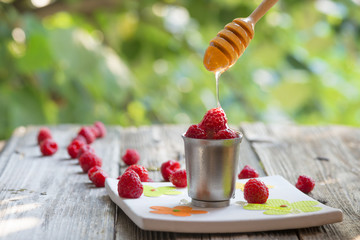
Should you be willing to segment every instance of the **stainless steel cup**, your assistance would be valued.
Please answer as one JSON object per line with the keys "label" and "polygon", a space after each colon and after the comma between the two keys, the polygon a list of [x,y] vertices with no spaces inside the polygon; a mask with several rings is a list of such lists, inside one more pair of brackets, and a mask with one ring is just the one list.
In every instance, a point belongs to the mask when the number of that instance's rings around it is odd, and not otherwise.
{"label": "stainless steel cup", "polygon": [[235,190],[236,175],[237,171],[239,155],[240,145],[242,138],[242,134],[239,134],[239,138],[221,140],[199,139],[189,138],[182,135],[184,141],[186,165],[188,188],[188,193],[192,200],[192,205],[200,207],[224,207],[229,205],[230,199],[234,196]]}

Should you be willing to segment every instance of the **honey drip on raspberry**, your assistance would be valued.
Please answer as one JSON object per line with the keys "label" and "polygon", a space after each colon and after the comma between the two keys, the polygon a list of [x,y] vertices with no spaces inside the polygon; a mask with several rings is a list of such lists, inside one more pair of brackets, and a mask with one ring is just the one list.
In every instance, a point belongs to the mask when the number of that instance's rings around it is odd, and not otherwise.
{"label": "honey drip on raspberry", "polygon": [[217,107],[220,108],[221,108],[220,102],[219,99],[219,79],[222,72],[218,71],[215,73],[216,85],[216,93]]}

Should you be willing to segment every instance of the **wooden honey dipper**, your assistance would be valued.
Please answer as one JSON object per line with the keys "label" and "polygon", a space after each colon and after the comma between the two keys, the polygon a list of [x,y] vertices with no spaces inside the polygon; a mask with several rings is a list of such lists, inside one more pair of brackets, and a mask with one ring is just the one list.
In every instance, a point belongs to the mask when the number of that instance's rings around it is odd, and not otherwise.
{"label": "wooden honey dipper", "polygon": [[245,18],[235,18],[232,22],[228,24],[219,32],[215,38],[210,41],[210,44],[205,53],[203,63],[207,70],[214,72],[223,72],[232,66],[243,53],[254,35],[254,26],[259,19],[264,16],[264,14],[279,0],[263,0],[259,6],[253,11],[249,17]]}

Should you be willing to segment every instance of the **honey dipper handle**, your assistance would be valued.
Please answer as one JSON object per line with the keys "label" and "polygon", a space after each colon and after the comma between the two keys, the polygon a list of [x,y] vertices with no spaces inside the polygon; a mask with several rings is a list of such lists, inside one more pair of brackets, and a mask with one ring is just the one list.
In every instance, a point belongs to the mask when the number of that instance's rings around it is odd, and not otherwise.
{"label": "honey dipper handle", "polygon": [[254,24],[262,17],[263,17],[268,10],[279,1],[277,0],[263,0],[259,6],[254,10],[248,18],[250,22],[251,22]]}

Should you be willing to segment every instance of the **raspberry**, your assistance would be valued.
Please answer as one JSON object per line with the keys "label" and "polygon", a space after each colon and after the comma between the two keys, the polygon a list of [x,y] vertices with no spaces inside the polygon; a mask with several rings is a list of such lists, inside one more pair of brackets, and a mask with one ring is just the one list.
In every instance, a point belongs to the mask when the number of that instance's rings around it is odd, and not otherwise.
{"label": "raspberry", "polygon": [[172,174],[181,167],[180,163],[174,160],[168,160],[168,161],[163,163],[161,166],[161,173],[165,181],[169,181],[169,178],[171,174]]}
{"label": "raspberry", "polygon": [[85,137],[87,144],[90,144],[95,141],[95,137],[96,138],[90,127],[82,127],[78,133],[78,135],[83,135],[81,136]]}
{"label": "raspberry", "polygon": [[95,137],[101,138],[105,136],[106,136],[107,132],[105,126],[102,122],[98,121],[94,123],[94,127],[98,129],[98,133],[100,133]]}
{"label": "raspberry", "polygon": [[176,171],[170,176],[170,180],[173,185],[177,187],[183,188],[187,186],[187,181],[186,170],[182,169],[183,170],[178,170]]}
{"label": "raspberry", "polygon": [[128,167],[125,171],[132,170],[134,171],[139,175],[141,182],[147,182],[149,178],[148,171],[144,166],[138,165],[132,165]]}
{"label": "raspberry", "polygon": [[266,203],[267,200],[269,195],[269,191],[267,186],[261,181],[257,179],[251,179],[247,181],[244,187],[244,196],[245,200],[249,203],[256,203],[261,204]]}
{"label": "raspberry", "polygon": [[82,154],[86,152],[90,152],[95,154],[95,150],[89,145],[85,144],[78,150],[78,153],[77,158],[80,158]]}
{"label": "raspberry", "polygon": [[206,131],[205,133],[204,129],[200,128],[199,125],[191,125],[185,134],[186,137],[200,139],[206,139]]}
{"label": "raspberry", "polygon": [[255,169],[248,165],[245,165],[245,166],[238,175],[238,179],[242,179],[255,178],[259,177],[259,175]]}
{"label": "raspberry", "polygon": [[71,141],[78,140],[86,144],[87,144],[86,138],[85,137],[81,135],[78,135]]}
{"label": "raspberry", "polygon": [[102,169],[100,169],[96,171],[91,174],[90,179],[95,185],[97,187],[104,187],[105,185],[105,181],[108,176]]}
{"label": "raspberry", "polygon": [[98,156],[93,153],[89,152],[84,152],[79,159],[79,162],[81,167],[85,173],[87,173],[89,169],[95,166],[102,166],[102,161]]}
{"label": "raspberry", "polygon": [[98,138],[99,135],[100,137],[100,133],[98,129],[99,128],[97,128],[93,126],[89,127],[96,139],[97,138]]}
{"label": "raspberry", "polygon": [[205,130],[210,137],[211,139],[211,135],[218,131],[222,130],[227,128],[227,120],[226,115],[222,108],[218,107],[219,108],[214,108],[209,110],[204,116],[199,126]]}
{"label": "raspberry", "polygon": [[77,158],[78,154],[79,151],[81,147],[85,145],[85,143],[79,140],[74,140],[68,145],[67,149],[68,153],[69,154],[71,158]]}
{"label": "raspberry", "polygon": [[57,144],[53,139],[49,138],[44,140],[40,143],[40,149],[41,153],[45,156],[49,156],[54,154],[56,153],[58,149],[58,145]]}
{"label": "raspberry", "polygon": [[239,137],[238,133],[233,130],[232,130],[228,128],[226,129],[224,129],[219,131],[214,134],[213,139],[228,139],[237,138]]}
{"label": "raspberry", "polygon": [[308,193],[309,193],[314,189],[315,185],[315,181],[311,178],[307,176],[303,175],[300,175],[296,184],[296,188],[297,188],[301,191],[307,194]]}
{"label": "raspberry", "polygon": [[127,149],[125,154],[122,156],[122,160],[123,160],[125,164],[130,165],[136,164],[140,159],[140,156],[138,152],[134,149]]}
{"label": "raspberry", "polygon": [[91,168],[90,168],[87,173],[88,173],[89,180],[91,180],[91,175],[99,170],[101,170],[101,167],[99,166],[95,166]]}
{"label": "raspberry", "polygon": [[136,172],[132,170],[128,170],[127,172],[126,170],[122,176],[121,175],[118,184],[118,193],[120,197],[127,198],[139,198],[143,192],[143,186],[141,182],[140,178]]}
{"label": "raspberry", "polygon": [[37,136],[37,141],[40,146],[40,143],[44,140],[49,138],[52,139],[52,136],[49,128],[43,127],[44,128],[40,128],[40,129]]}

